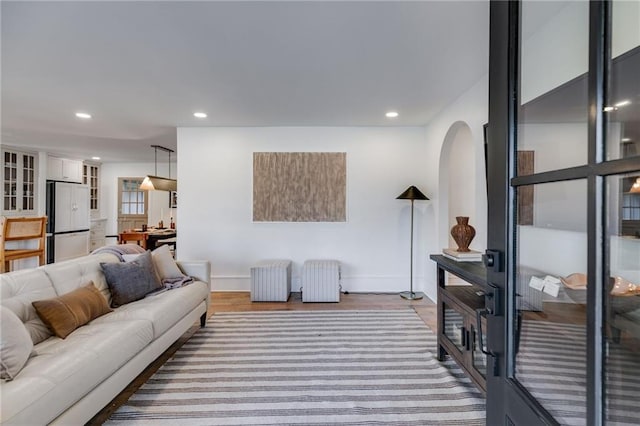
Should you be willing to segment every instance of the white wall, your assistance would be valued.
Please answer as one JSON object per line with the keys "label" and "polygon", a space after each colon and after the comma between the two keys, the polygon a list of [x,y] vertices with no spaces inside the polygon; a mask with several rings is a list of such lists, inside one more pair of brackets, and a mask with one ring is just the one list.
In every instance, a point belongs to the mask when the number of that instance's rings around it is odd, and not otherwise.
{"label": "white wall", "polygon": [[612,11],[612,56],[616,57],[640,45],[640,0],[614,0]]}
{"label": "white wall", "polygon": [[[529,7],[538,8],[546,3],[530,2],[524,2],[522,12],[522,33],[533,33],[523,43],[521,55],[522,59],[521,70],[521,102],[525,103],[550,90],[588,71],[588,17],[589,3],[584,1],[568,1],[566,5],[550,19],[540,26],[533,11],[529,11]],[[549,2],[547,7],[554,8],[554,2]]]}
{"label": "white wall", "polygon": [[524,265],[557,276],[566,276],[574,272],[587,273],[587,236],[585,231],[581,232],[553,229],[545,229],[532,226],[518,226],[518,261],[520,265]]}
{"label": "white wall", "polygon": [[[265,128],[178,128],[178,173],[180,204],[190,208],[180,210],[181,221],[178,234],[179,255],[180,259],[208,259],[212,265],[212,289],[217,290],[248,290],[250,266],[261,259],[284,258],[293,260],[294,291],[299,289],[299,272],[304,260],[316,258],[335,258],[343,264],[343,289],[352,292],[397,292],[409,289],[410,201],[394,199],[410,185],[415,185],[431,199],[437,181],[427,179],[428,159],[423,127],[394,128],[374,127],[269,127]],[[259,151],[283,152],[318,151],[347,153],[347,223],[252,223],[252,153]],[[433,218],[432,202],[415,202],[414,289],[419,290],[425,287],[426,247]]]}
{"label": "white wall", "polygon": [[[464,139],[470,139],[473,147],[473,156],[471,160],[472,176],[465,176],[470,194],[458,208],[468,213],[470,223],[476,230],[476,236],[471,245],[472,249],[482,251],[486,248],[487,234],[487,208],[483,126],[488,120],[488,78],[486,75],[464,94],[440,113],[427,125],[425,137],[427,146],[425,167],[427,174],[427,179],[437,190],[428,196],[432,197],[433,211],[440,213],[428,216],[427,243],[424,251],[418,254],[423,258],[428,258],[429,254],[440,253],[449,240],[449,181],[442,176],[448,176],[450,171],[442,168],[449,164],[447,156],[443,152],[445,140],[450,137],[456,138],[456,133],[461,125],[468,128],[471,135],[466,135]],[[437,296],[436,271],[435,262],[427,261],[425,293],[435,302]],[[447,157],[447,161],[441,160]]]}
{"label": "white wall", "polygon": [[[521,102],[525,103],[550,90],[588,71],[588,36],[589,2],[583,1],[565,1],[566,5],[545,22],[539,22],[539,10],[546,7],[552,10],[558,7],[556,2],[541,2],[529,1],[523,3],[522,16],[523,34],[532,34],[524,39],[522,49]],[[612,17],[612,56],[616,57],[640,45],[640,0],[618,0],[613,2]]]}

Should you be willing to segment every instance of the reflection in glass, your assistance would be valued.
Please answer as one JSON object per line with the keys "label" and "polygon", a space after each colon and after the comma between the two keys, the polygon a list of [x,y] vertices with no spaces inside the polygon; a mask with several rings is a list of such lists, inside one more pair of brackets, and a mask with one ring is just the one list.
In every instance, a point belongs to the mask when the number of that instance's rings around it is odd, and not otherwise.
{"label": "reflection in glass", "polygon": [[613,60],[610,73],[610,91],[605,109],[608,126],[607,143],[608,141],[607,159],[610,160],[640,156],[640,77],[640,47],[636,47]]}
{"label": "reflection in glass", "polygon": [[634,194],[627,191],[630,178],[623,176],[611,176],[606,179],[610,199],[609,220],[609,273],[610,277],[605,314],[606,325],[605,330],[606,353],[605,364],[605,378],[606,414],[607,422],[618,424],[637,424],[638,419],[637,410],[638,395],[640,395],[640,238],[623,234],[626,225],[625,214],[620,214],[618,206],[624,209],[625,203],[618,204],[619,195],[640,198],[640,193]]}
{"label": "reflection in glass", "polygon": [[520,84],[521,106],[518,112],[517,135],[518,164],[517,175],[521,176],[586,164],[587,160],[588,122],[588,88],[586,74],[588,70],[588,30],[589,2],[553,2],[523,1],[520,57],[521,67]]}
{"label": "reflection in glass", "polygon": [[612,42],[611,51],[613,60],[610,67],[609,80],[610,93],[608,97],[607,108],[607,118],[610,124],[608,131],[608,148],[607,153],[608,159],[626,158],[640,155],[640,77],[640,24],[640,1],[613,0],[612,5],[612,19],[611,34]]}
{"label": "reflection in glass", "polygon": [[482,351],[487,351],[486,343],[487,341],[487,337],[485,331],[487,328],[484,317],[482,329],[483,333],[482,338],[483,347],[480,346],[480,340],[479,331],[472,325],[472,333],[473,339],[472,364],[475,369],[479,371],[482,376],[486,377],[487,361],[487,357]]}
{"label": "reflection in glass", "polygon": [[464,320],[463,315],[445,303],[444,306],[444,333],[455,345],[459,350],[463,351],[465,347],[466,330],[464,328]]}
{"label": "reflection in glass", "polygon": [[[586,381],[587,377],[586,358],[586,279],[587,265],[586,205],[587,183],[585,179],[534,185],[534,197],[532,201],[533,225],[517,225],[517,268],[514,282],[517,311],[514,320],[515,339],[517,348],[515,358],[515,377],[560,424],[584,424],[586,420]],[[561,195],[564,203],[559,204],[556,196],[539,197],[539,193]],[[564,224],[572,223],[572,226],[546,227],[545,223]],[[518,187],[517,198],[523,193]]]}

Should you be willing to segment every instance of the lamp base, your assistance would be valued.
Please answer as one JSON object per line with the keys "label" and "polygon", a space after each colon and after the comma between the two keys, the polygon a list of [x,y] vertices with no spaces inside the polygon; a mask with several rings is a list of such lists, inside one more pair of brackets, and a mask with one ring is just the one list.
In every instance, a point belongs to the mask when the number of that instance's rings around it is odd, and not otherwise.
{"label": "lamp base", "polygon": [[409,300],[419,300],[423,298],[424,297],[424,293],[420,292],[411,292],[407,291],[409,292],[401,292],[400,295],[403,298]]}

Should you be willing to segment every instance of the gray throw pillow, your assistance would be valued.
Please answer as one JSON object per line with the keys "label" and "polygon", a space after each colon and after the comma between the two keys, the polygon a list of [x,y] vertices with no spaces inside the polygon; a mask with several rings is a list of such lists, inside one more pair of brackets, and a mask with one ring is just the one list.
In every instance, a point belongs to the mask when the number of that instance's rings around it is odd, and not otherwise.
{"label": "gray throw pillow", "polygon": [[164,287],[159,280],[155,271],[150,252],[148,251],[130,262],[120,263],[100,263],[112,296],[112,307],[116,308],[122,305],[144,298],[147,294]]}

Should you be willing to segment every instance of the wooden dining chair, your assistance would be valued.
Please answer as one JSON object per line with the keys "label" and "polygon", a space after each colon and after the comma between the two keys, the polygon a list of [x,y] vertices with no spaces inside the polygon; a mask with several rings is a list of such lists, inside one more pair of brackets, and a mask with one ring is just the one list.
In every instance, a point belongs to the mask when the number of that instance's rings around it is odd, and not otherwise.
{"label": "wooden dining chair", "polygon": [[119,234],[119,244],[125,244],[130,242],[134,242],[140,246],[145,249],[147,248],[147,234],[142,232],[138,232],[129,230],[130,231],[125,231]]}
{"label": "wooden dining chair", "polygon": [[[11,269],[11,261],[34,257],[38,257],[40,266],[45,264],[45,241],[47,217],[1,217],[1,224],[2,233],[0,236],[0,272],[9,272]],[[37,242],[37,248],[32,248],[16,247],[16,242],[26,242],[30,240]]]}

